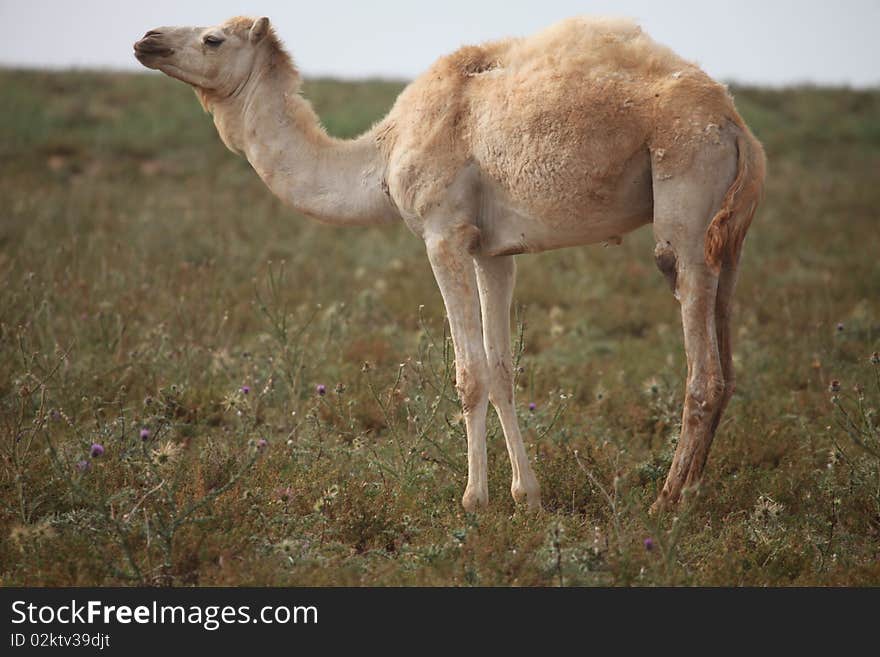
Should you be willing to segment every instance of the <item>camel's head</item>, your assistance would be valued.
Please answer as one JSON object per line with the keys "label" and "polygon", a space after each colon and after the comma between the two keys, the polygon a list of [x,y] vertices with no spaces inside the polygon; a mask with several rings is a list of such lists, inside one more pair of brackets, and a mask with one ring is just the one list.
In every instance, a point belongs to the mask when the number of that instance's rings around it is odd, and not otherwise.
{"label": "camel's head", "polygon": [[[230,19],[219,25],[211,27],[161,27],[148,31],[134,46],[135,57],[146,67],[159,70],[166,74],[189,84],[204,92],[220,97],[230,96],[248,80],[258,60],[257,56],[270,34],[269,18],[263,17],[258,19],[239,17]],[[273,34],[270,40],[273,48],[278,46]]]}

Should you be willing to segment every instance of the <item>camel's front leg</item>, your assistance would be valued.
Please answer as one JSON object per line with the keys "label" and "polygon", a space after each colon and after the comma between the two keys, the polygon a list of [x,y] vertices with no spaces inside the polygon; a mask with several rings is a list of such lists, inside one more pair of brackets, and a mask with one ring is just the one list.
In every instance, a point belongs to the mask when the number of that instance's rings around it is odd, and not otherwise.
{"label": "camel's front leg", "polygon": [[428,234],[425,241],[430,262],[446,306],[455,353],[456,365],[456,380],[466,425],[468,448],[468,482],[462,501],[464,508],[470,512],[488,503],[486,436],[486,417],[488,402],[488,368],[483,344],[479,299],[473,259],[469,250],[478,234],[472,225],[461,225],[453,228],[444,228],[441,234]]}
{"label": "camel's front leg", "polygon": [[483,323],[484,343],[489,369],[489,397],[501,421],[512,468],[512,479],[511,492],[515,501],[526,503],[530,510],[540,510],[540,488],[528,460],[523,443],[514,404],[514,382],[512,357],[510,347],[510,308],[515,281],[516,268],[513,256],[498,257],[475,257]]}

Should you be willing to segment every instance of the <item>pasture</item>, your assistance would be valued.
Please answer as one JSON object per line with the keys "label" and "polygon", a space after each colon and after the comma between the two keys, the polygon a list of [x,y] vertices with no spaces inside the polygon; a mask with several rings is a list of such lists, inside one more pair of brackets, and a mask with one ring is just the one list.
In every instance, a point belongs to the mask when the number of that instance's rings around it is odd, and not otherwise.
{"label": "pasture", "polygon": [[[719,429],[701,487],[671,514],[647,515],[669,465],[678,430],[685,372],[679,308],[654,264],[650,228],[625,236],[622,244],[520,256],[516,305],[517,402],[528,450],[542,487],[544,511],[536,516],[516,507],[509,495],[509,463],[498,421],[489,410],[490,509],[473,516],[459,507],[466,474],[464,427],[454,389],[451,347],[441,301],[420,242],[403,227],[340,229],[313,223],[287,209],[267,191],[245,161],[226,151],[189,88],[157,75],[0,71],[0,459],[0,582],[4,585],[880,585],[880,366],[871,354],[880,350],[880,91],[733,88],[739,110],[768,151],[767,194],[747,238],[734,310],[738,389]],[[304,88],[331,134],[354,137],[387,111],[402,83],[308,80]]]}

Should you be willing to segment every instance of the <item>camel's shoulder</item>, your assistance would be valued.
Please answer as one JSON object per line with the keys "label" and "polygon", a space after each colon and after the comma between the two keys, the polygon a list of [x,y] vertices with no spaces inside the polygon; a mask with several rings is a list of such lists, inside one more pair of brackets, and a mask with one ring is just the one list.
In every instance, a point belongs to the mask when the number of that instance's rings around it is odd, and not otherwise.
{"label": "camel's shoulder", "polygon": [[[377,126],[376,133],[386,150],[399,145],[414,156],[420,156],[422,149],[436,142],[454,141],[465,124],[469,112],[468,99],[468,88],[472,80],[493,72],[501,67],[510,49],[517,43],[518,39],[508,39],[464,46],[436,60],[428,69],[409,84],[401,93],[386,118]],[[440,151],[449,153],[457,148],[450,143]]]}

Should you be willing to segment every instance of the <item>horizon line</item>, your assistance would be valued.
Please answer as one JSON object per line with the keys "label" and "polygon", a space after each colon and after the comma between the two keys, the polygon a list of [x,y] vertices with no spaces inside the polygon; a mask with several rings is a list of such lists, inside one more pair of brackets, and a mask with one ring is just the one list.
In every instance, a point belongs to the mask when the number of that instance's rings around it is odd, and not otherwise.
{"label": "horizon line", "polygon": [[[849,90],[869,92],[880,91],[880,80],[873,83],[856,83],[844,81],[836,82],[819,82],[807,79],[795,79],[784,82],[756,82],[722,78],[717,81],[726,86],[776,90],[798,89],[809,88],[835,90]],[[135,67],[80,65],[25,64],[0,62],[0,70],[9,71],[64,74],[69,73],[77,73],[154,76],[163,74],[157,71],[139,70]],[[408,84],[418,77],[395,76],[383,73],[346,75],[326,72],[304,73],[302,76],[303,80],[332,80],[355,83],[362,82],[378,82]]]}

